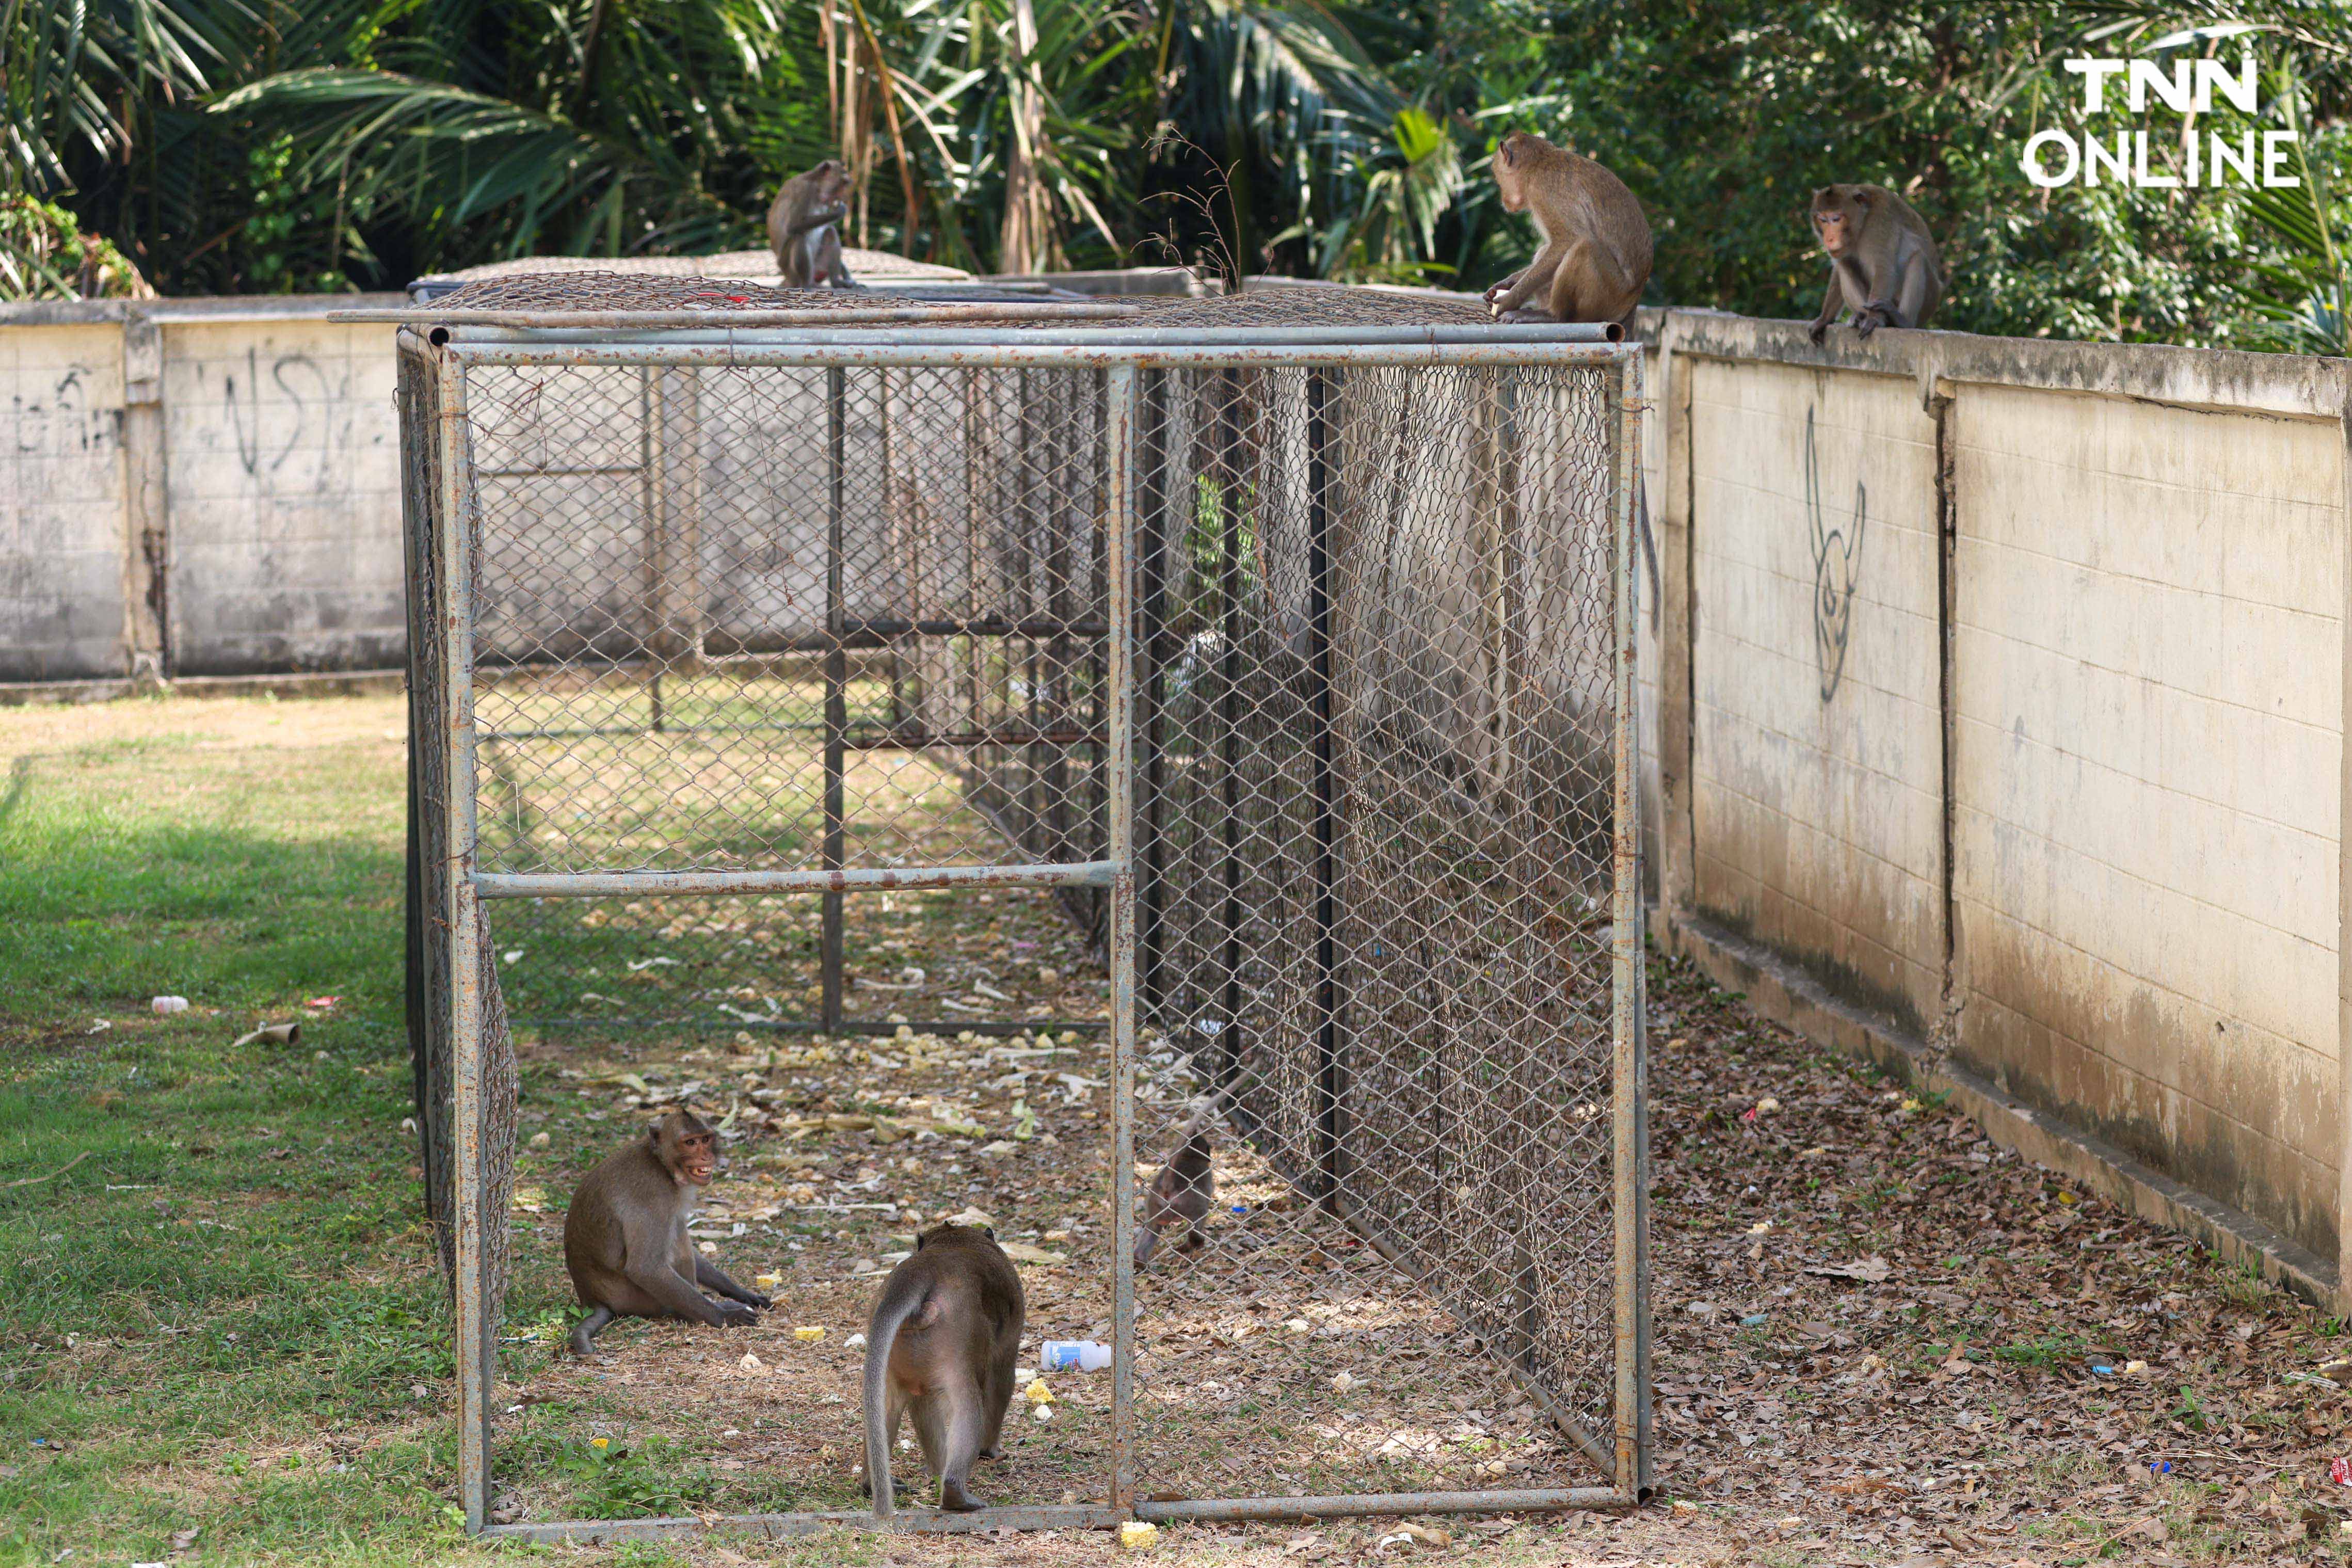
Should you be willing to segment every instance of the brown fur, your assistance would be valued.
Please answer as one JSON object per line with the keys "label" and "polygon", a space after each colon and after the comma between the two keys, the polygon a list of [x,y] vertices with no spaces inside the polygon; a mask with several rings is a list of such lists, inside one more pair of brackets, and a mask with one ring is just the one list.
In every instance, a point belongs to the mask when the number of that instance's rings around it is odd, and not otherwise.
{"label": "brown fur", "polygon": [[1485,300],[1503,321],[1622,323],[1629,331],[1653,265],[1653,237],[1640,203],[1620,179],[1604,166],[1522,131],[1506,136],[1493,158],[1493,172],[1506,211],[1530,213],[1542,237],[1538,252],[1528,267],[1489,288]]}
{"label": "brown fur", "polygon": [[[566,1215],[565,1262],[582,1304],[591,1311],[571,1332],[571,1348],[583,1359],[594,1356],[593,1339],[617,1316],[681,1317],[716,1327],[750,1323],[771,1299],[738,1285],[696,1249],[688,1230],[701,1191],[724,1167],[715,1130],[692,1112],[682,1110],[667,1112],[637,1139],[606,1158],[580,1183]],[[701,1291],[717,1290],[725,1300],[713,1303]]]}
{"label": "brown fur", "polygon": [[1855,331],[1865,338],[1880,326],[1917,327],[1924,325],[1940,302],[1945,288],[1939,253],[1922,218],[1899,195],[1874,184],[1832,184],[1814,191],[1809,219],[1816,237],[1832,264],[1822,311],[1808,329],[1811,342],[1821,343],[1842,308],[1853,310]]}
{"label": "brown fur", "polygon": [[944,1225],[918,1237],[917,1249],[892,1269],[870,1317],[864,1382],[867,1483],[877,1516],[888,1516],[896,1507],[890,1455],[902,1415],[911,1414],[924,1459],[940,1482],[941,1510],[971,1512],[987,1505],[969,1491],[970,1469],[975,1458],[997,1458],[1025,1319],[1025,1298],[1018,1273],[988,1228]]}
{"label": "brown fur", "polygon": [[1137,1268],[1146,1267],[1165,1233],[1173,1232],[1180,1248],[1188,1250],[1200,1245],[1203,1238],[1198,1227],[1213,1204],[1215,1187],[1211,1134],[1204,1126],[1192,1130],[1153,1179],[1146,1191],[1144,1217],[1135,1237],[1134,1260]]}
{"label": "brown fur", "polygon": [[768,214],[767,229],[784,286],[789,288],[852,287],[855,283],[843,260],[837,222],[846,215],[851,182],[844,164],[831,158],[784,183]]}

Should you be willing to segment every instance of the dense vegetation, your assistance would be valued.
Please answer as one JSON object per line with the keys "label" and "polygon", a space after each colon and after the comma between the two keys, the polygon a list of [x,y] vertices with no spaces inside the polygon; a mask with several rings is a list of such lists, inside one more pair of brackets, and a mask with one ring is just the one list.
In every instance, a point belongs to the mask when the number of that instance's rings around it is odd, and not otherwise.
{"label": "dense vegetation", "polygon": [[[1496,205],[1482,165],[1504,129],[1529,125],[1617,167],[1648,205],[1660,238],[1652,300],[1771,315],[1811,314],[1822,279],[1801,217],[1809,187],[1832,179],[1880,181],[1908,194],[1943,241],[1956,279],[1943,324],[1989,331],[2345,352],[2348,218],[2332,196],[2352,161],[2352,4],[2335,0],[1981,0],[1961,7],[1909,0],[0,0],[7,136],[0,167],[0,294],[330,290],[395,285],[423,272],[530,253],[621,255],[758,245],[765,202],[785,174],[838,151],[859,179],[851,240],[990,270],[1177,259],[1220,269],[1482,285],[1525,256],[1531,232]],[[2163,164],[2190,131],[2296,128],[2299,188],[2263,193],[2032,186],[2017,161],[2035,131],[2082,128],[2081,83],[2058,63],[2074,55],[2238,59],[2251,48],[2264,73],[2259,110],[2109,112],[2090,130],[2147,129]]]}

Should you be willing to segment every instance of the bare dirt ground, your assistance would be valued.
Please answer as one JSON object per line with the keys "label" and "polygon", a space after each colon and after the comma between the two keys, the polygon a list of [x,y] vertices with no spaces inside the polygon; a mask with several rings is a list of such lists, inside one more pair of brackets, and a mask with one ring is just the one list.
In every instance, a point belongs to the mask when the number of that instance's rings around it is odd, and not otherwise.
{"label": "bare dirt ground", "polygon": [[[1284,1563],[1414,1556],[1507,1563],[2219,1563],[2340,1559],[2352,1490],[2327,1482],[2328,1459],[2346,1451],[2347,1394],[2317,1372],[2340,1345],[2319,1313],[1993,1147],[1963,1121],[1763,1023],[1684,970],[1654,969],[1654,1286],[1660,1501],[1629,1519],[1385,1521],[1164,1531],[1155,1554],[1181,1563]],[[750,1134],[705,1231],[727,1268],[781,1276],[779,1310],[746,1335],[635,1325],[612,1331],[608,1363],[581,1369],[534,1346],[520,1352],[500,1467],[529,1517],[549,1518],[541,1477],[569,1437],[529,1426],[533,1401],[602,1402],[612,1439],[659,1436],[709,1451],[744,1486],[718,1507],[839,1507],[856,1498],[857,1333],[876,1281],[918,1226],[977,1207],[1014,1244],[1031,1290],[1032,1338],[1108,1337],[1108,1297],[1097,1266],[1108,1229],[1099,1036],[1051,1039],[713,1044],[629,1063],[539,1047],[614,1130],[684,1089]],[[995,1498],[1047,1502],[1099,1496],[1108,1424],[1107,1375],[1053,1376],[1052,1421],[1015,1418],[1008,1459],[983,1477]],[[1105,1537],[883,1541],[843,1535],[819,1542],[707,1542],[680,1549],[696,1561],[1050,1562],[1109,1554]],[[1475,1409],[1455,1421],[1451,1387],[1422,1361],[1423,1381],[1355,1391],[1381,1430],[1404,1430],[1419,1401],[1444,1413],[1463,1459],[1559,1453],[1525,1409]],[[1003,896],[965,936],[979,963],[1024,941],[1027,976],[1060,971],[1063,1016],[1100,1006],[1101,990],[1044,900]],[[1287,1354],[1280,1316],[1239,1301],[1271,1367]],[[939,933],[929,911],[903,900],[898,916]],[[560,1207],[553,1196],[525,1174],[524,1201]],[[1381,1335],[1368,1329],[1362,1355],[1379,1365]],[[554,1215],[518,1215],[552,1239]],[[1418,1455],[1443,1486],[1443,1452]],[[1295,1403],[1283,1420],[1321,1419]]]}

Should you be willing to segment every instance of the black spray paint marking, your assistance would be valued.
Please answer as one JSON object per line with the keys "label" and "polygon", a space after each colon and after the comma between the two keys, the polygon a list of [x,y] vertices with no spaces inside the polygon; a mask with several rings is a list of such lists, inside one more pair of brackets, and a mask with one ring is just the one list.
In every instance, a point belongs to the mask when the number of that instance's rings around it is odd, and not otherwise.
{"label": "black spray paint marking", "polygon": [[1846,655],[1865,522],[1866,489],[1857,479],[1850,539],[1845,529],[1829,529],[1824,520],[1816,447],[1814,411],[1809,407],[1805,438],[1804,467],[1805,497],[1814,568],[1813,618],[1822,702],[1829,702],[1841,682]]}
{"label": "black spray paint marking", "polygon": [[[288,371],[305,372],[317,383],[316,396],[323,404],[331,399],[334,392],[324,371],[307,354],[299,353],[279,356],[273,363],[272,378],[292,405],[284,441],[268,465],[275,473],[299,444],[307,416],[307,405],[303,394],[289,383]],[[235,376],[225,377],[225,397],[242,466],[250,476],[260,477],[263,438],[257,350],[249,348],[247,385],[252,429],[247,430],[247,411],[240,405]]]}

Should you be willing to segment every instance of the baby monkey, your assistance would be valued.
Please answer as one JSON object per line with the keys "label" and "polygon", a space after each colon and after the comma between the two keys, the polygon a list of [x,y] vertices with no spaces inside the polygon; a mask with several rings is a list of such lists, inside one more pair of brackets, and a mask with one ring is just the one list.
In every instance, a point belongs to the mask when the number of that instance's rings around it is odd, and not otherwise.
{"label": "baby monkey", "polygon": [[970,1512],[988,1506],[968,1490],[973,1459],[999,1457],[1002,1428],[1013,1390],[1013,1373],[1025,1321],[1025,1297],[1019,1275],[988,1227],[948,1224],[919,1237],[915,1251],[898,1264],[885,1282],[870,1319],[863,1384],[867,1483],[877,1517],[888,1517],[897,1506],[889,1459],[902,1416],[911,1413],[923,1458],[940,1482],[941,1510]]}
{"label": "baby monkey", "polygon": [[[583,1180],[572,1199],[565,1223],[565,1261],[580,1301],[590,1314],[571,1331],[570,1347],[582,1359],[594,1359],[593,1338],[618,1316],[684,1318],[719,1328],[751,1323],[771,1300],[738,1285],[697,1249],[688,1232],[700,1193],[723,1168],[715,1129],[683,1108],[665,1114],[640,1138],[607,1157]],[[715,1303],[700,1293],[706,1288],[726,1299]]]}
{"label": "baby monkey", "polygon": [[1491,165],[1505,210],[1531,213],[1543,242],[1529,266],[1488,288],[1484,298],[1503,321],[1621,323],[1629,332],[1653,264],[1653,236],[1640,203],[1622,181],[1606,167],[1530,133],[1516,131],[1502,140]]}
{"label": "baby monkey", "polygon": [[1810,341],[1819,345],[1842,308],[1852,310],[1856,335],[1866,338],[1880,326],[1922,327],[1941,300],[1944,287],[1938,252],[1921,217],[1901,196],[1875,184],[1831,184],[1813,192],[1810,218],[1817,237],[1833,266],[1821,311],[1809,327]]}
{"label": "baby monkey", "polygon": [[845,166],[836,160],[827,159],[783,184],[767,216],[768,232],[785,288],[854,287],[854,281],[844,261],[837,223],[848,213],[846,199],[852,184]]}

